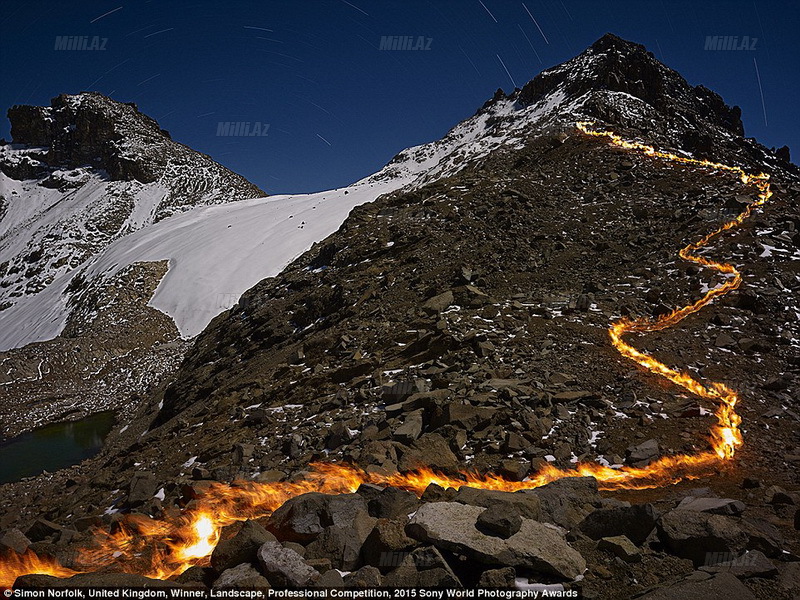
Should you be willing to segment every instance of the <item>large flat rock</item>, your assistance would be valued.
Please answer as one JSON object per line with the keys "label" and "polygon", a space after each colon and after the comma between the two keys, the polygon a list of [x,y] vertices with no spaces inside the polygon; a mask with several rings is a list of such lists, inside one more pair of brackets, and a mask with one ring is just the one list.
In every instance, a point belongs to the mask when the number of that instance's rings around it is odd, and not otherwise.
{"label": "large flat rock", "polygon": [[583,557],[566,543],[563,530],[554,526],[524,518],[519,531],[506,539],[482,533],[476,526],[479,515],[487,509],[453,502],[423,504],[408,524],[406,531],[411,537],[438,547],[489,565],[511,566],[570,580],[583,573],[586,567]]}

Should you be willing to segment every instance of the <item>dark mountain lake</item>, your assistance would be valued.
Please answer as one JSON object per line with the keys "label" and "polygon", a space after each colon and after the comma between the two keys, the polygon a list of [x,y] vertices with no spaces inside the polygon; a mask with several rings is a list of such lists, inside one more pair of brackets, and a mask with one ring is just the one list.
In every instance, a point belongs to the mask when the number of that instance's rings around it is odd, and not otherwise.
{"label": "dark mountain lake", "polygon": [[53,471],[73,465],[97,454],[102,447],[105,438],[114,426],[115,417],[113,412],[96,413],[77,421],[53,423],[22,434],[15,438],[0,443],[0,484],[17,481],[25,477],[37,475],[45,471]]}

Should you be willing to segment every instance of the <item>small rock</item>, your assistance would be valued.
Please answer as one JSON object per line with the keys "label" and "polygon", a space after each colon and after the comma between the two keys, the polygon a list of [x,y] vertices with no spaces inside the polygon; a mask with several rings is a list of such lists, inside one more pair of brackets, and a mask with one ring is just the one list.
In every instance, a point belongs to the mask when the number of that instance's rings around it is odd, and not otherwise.
{"label": "small rock", "polygon": [[513,589],[515,586],[516,573],[514,568],[510,567],[506,567],[498,569],[491,569],[484,571],[481,575],[477,584],[477,588],[509,589]]}
{"label": "small rock", "polygon": [[644,466],[659,455],[660,450],[658,443],[655,439],[651,439],[634,446],[629,447],[626,451],[626,459],[629,464],[636,466]]}
{"label": "small rock", "polygon": [[318,559],[305,559],[305,563],[317,570],[321,575],[333,569],[333,567],[330,559],[324,558],[320,558]]}
{"label": "small rock", "polygon": [[350,573],[343,578],[345,587],[360,589],[369,589],[382,587],[383,579],[379,570],[372,566],[367,565],[354,572]]}
{"label": "small rock", "polygon": [[224,539],[218,543],[213,552],[210,560],[212,568],[218,573],[231,569],[240,564],[245,563],[255,562],[258,550],[263,544],[269,541],[277,541],[275,537],[262,526],[254,521],[245,521],[235,536],[229,539]]}
{"label": "small rock", "polygon": [[736,341],[733,337],[728,334],[723,332],[718,335],[715,341],[715,346],[723,348],[731,347],[736,345]]}
{"label": "small rock", "polygon": [[792,505],[796,504],[796,496],[780,487],[775,485],[768,487],[765,493],[765,502],[769,504],[779,504]]}
{"label": "small rock", "polygon": [[285,548],[278,542],[266,542],[257,552],[258,559],[271,584],[282,587],[304,587],[310,585],[321,576],[313,567],[306,564],[301,556],[293,550]]}
{"label": "small rock", "polygon": [[598,549],[610,552],[624,561],[630,563],[641,561],[641,554],[639,550],[628,538],[624,536],[605,537],[600,539],[598,543]]}
{"label": "small rock", "polygon": [[40,518],[36,520],[26,532],[25,535],[31,542],[38,542],[43,541],[50,537],[61,533],[63,529],[62,527],[48,520]]}
{"label": "small rock", "polygon": [[420,503],[416,495],[411,492],[391,487],[386,487],[376,497],[369,501],[368,506],[370,515],[378,518],[391,519],[402,517],[406,517],[417,509]]}
{"label": "small rock", "polygon": [[251,444],[246,444],[238,443],[233,446],[234,455],[235,463],[241,465],[248,461],[253,455],[255,448],[255,446]]}
{"label": "small rock", "polygon": [[18,554],[24,554],[30,545],[32,541],[27,537],[18,529],[11,529],[4,532],[0,538],[0,551],[8,549],[12,550]]}
{"label": "small rock", "polygon": [[245,563],[226,570],[222,572],[217,580],[212,585],[212,589],[251,589],[255,588],[270,589],[269,581],[265,578],[249,563]]}
{"label": "small rock", "polygon": [[590,512],[576,528],[592,539],[598,540],[604,537],[625,536],[637,546],[642,545],[655,527],[659,515],[651,504],[642,504],[638,505],[603,508]]}
{"label": "small rock", "polygon": [[505,539],[509,538],[520,530],[522,523],[522,518],[517,510],[512,507],[499,505],[495,505],[488,508],[479,515],[477,522],[477,528],[481,531],[490,535],[495,535]]}
{"label": "small rock", "polygon": [[435,314],[443,311],[453,304],[454,300],[453,291],[449,290],[445,292],[435,296],[426,301],[422,306],[423,310],[429,314]]}
{"label": "small rock", "polygon": [[403,453],[398,465],[399,471],[411,471],[423,467],[439,470],[455,469],[461,464],[450,448],[447,440],[437,433],[428,433],[413,442],[407,451]]}
{"label": "small rock", "polygon": [[128,504],[132,506],[138,506],[152,500],[158,489],[158,482],[154,473],[148,472],[136,472],[133,476],[129,484]]}
{"label": "small rock", "polygon": [[341,588],[345,586],[344,580],[340,572],[335,569],[330,569],[323,574],[317,581],[315,585],[319,588],[324,588],[328,589],[333,588]]}

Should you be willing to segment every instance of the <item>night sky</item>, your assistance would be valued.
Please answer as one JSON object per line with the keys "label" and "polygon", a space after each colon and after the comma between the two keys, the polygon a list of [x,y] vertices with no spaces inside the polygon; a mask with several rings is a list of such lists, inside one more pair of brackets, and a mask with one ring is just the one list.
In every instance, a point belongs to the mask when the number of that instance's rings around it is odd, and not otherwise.
{"label": "night sky", "polygon": [[[231,2],[175,0],[48,1],[0,0],[0,106],[4,111],[13,104],[47,104],[57,94],[97,91],[120,101],[132,101],[169,131],[174,139],[206,154],[272,193],[313,191],[346,185],[377,170],[402,148],[437,139],[455,124],[470,115],[500,86],[507,92],[533,78],[539,71],[574,57],[607,31],[642,44],[694,85],[703,84],[742,108],[746,133],[768,146],[790,145],[796,163],[800,147],[797,100],[800,96],[800,9],[795,2],[763,1],[689,2],[685,1],[457,0],[272,0]],[[256,122],[268,135],[256,137],[217,136],[219,122]],[[97,36],[103,50],[55,50],[57,36]],[[382,36],[410,36],[426,50],[380,50]],[[740,50],[705,50],[706,36],[739,36]],[[10,139],[8,122],[3,118],[0,136]]]}

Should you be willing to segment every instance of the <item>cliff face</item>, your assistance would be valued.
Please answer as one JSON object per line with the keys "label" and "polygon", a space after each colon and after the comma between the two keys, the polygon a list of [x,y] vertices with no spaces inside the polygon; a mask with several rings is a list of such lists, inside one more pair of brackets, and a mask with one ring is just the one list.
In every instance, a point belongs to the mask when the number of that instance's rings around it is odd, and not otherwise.
{"label": "cliff face", "polygon": [[[229,171],[206,156],[173,141],[165,130],[161,129],[156,121],[140,112],[134,103],[121,103],[96,93],[83,93],[75,95],[63,94],[53,99],[50,107],[14,106],[8,110],[13,143],[46,148],[44,163],[50,166],[69,169],[84,166],[105,170],[112,180],[154,182],[166,175],[169,180],[183,168],[209,171],[206,176],[218,179],[225,189],[209,190],[220,201],[266,196],[264,192],[241,177]],[[195,193],[194,200],[199,202],[201,197]],[[192,198],[186,198],[184,203],[191,203]]]}

